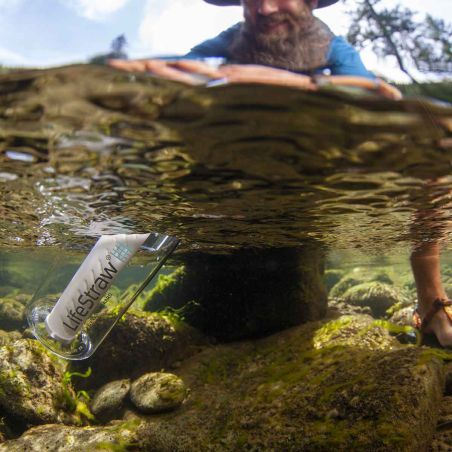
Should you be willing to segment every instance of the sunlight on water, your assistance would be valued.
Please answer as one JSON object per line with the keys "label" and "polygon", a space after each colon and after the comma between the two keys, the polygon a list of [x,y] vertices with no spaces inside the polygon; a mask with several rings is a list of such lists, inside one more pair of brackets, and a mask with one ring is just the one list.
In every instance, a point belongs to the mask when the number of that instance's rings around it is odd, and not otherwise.
{"label": "sunlight on water", "polygon": [[78,66],[5,75],[0,80],[2,94],[0,151],[1,245],[11,246],[62,245],[69,248],[86,248],[92,237],[105,233],[157,230],[176,235],[184,241],[181,250],[225,251],[247,247],[295,246],[315,240],[332,249],[365,249],[369,253],[406,252],[413,242],[438,239],[449,246],[452,111],[448,104],[413,97],[396,103],[353,91],[326,91],[319,93],[307,93],[285,88],[256,86],[229,86],[213,88],[191,88],[144,76],[132,76],[103,67]]}

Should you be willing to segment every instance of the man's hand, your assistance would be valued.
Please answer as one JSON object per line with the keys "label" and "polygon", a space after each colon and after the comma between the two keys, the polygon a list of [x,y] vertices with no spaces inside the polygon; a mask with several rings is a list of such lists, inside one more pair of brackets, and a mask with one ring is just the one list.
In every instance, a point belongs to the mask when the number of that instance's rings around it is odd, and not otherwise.
{"label": "man's hand", "polygon": [[192,85],[202,85],[219,79],[224,83],[248,83],[267,84],[292,87],[305,90],[317,90],[319,86],[329,85],[358,87],[372,91],[390,99],[399,100],[402,96],[399,90],[380,79],[374,80],[362,77],[352,76],[321,76],[313,79],[307,76],[294,73],[286,70],[257,65],[230,64],[216,68],[204,62],[193,60],[176,60],[172,61],[153,59],[149,60],[110,60],[109,64],[115,68],[131,72],[147,72],[157,76]]}
{"label": "man's hand", "polygon": [[192,60],[180,60],[170,61],[154,59],[149,59],[145,60],[110,60],[109,65],[116,68],[130,72],[147,72],[157,76],[191,85],[205,84],[209,80],[222,78],[224,76],[217,69],[203,62]]}
{"label": "man's hand", "polygon": [[312,81],[310,77],[294,73],[286,70],[257,65],[237,65],[226,65],[219,68],[219,70],[227,81],[231,83],[251,83],[268,84],[293,87],[308,90],[316,90],[317,86]]}

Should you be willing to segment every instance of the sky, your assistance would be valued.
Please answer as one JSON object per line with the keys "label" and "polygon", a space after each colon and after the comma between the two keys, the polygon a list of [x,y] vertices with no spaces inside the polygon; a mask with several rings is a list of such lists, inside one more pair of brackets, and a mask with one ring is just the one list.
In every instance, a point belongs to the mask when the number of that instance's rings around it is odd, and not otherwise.
{"label": "sky", "polygon": [[[241,7],[219,7],[207,4],[201,0],[0,0],[0,64],[15,66],[33,66],[46,67],[86,61],[89,57],[109,51],[111,41],[120,34],[125,34],[128,42],[127,52],[129,56],[139,58],[163,55],[183,55],[193,46],[205,39],[215,36],[224,29],[241,20]],[[452,0],[437,0],[430,2],[423,0],[398,0],[399,4],[422,14],[428,13],[452,23]],[[337,35],[345,35],[348,27],[347,7],[351,7],[353,0],[344,5],[343,0],[327,8],[316,10],[316,15],[326,22]],[[370,51],[365,51],[361,54],[367,68],[381,73],[403,82],[404,78],[391,60],[380,60]],[[388,5],[395,5],[395,0],[382,0]]]}

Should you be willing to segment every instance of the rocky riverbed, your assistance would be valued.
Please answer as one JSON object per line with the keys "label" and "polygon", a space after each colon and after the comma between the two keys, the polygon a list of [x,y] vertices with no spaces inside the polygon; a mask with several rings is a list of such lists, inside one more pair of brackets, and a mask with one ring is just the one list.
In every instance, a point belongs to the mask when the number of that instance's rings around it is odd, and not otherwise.
{"label": "rocky riverbed", "polygon": [[348,271],[333,269],[326,272],[325,281],[329,291],[329,310],[324,320],[308,322],[262,338],[229,343],[218,343],[186,324],[181,316],[171,312],[129,311],[90,361],[74,365],[54,357],[29,335],[17,313],[27,297],[22,294],[9,294],[0,303],[6,307],[0,315],[16,319],[15,328],[1,332],[0,363],[0,451],[156,450],[160,451],[285,450],[289,451],[356,450],[389,451],[451,450],[452,446],[452,369],[448,363],[452,357],[447,351],[416,345],[416,337],[409,325],[416,294],[409,279],[400,274],[398,280],[385,268],[368,270],[355,268]]}

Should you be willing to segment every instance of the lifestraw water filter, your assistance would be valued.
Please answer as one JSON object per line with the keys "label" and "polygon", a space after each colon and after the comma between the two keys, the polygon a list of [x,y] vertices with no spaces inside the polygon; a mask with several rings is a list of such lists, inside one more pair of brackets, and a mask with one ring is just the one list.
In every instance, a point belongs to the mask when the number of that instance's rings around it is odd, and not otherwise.
{"label": "lifestraw water filter", "polygon": [[[45,282],[36,292],[27,310],[28,322],[36,338],[51,351],[64,358],[73,360],[84,359],[92,355],[120,318],[127,310],[157,273],[177,246],[178,240],[173,237],[156,233],[132,234],[102,235],[60,294],[56,296],[51,292],[60,281],[54,282],[58,275],[54,268]],[[114,287],[116,295],[121,290],[114,286],[121,278],[121,274],[136,253],[144,255],[147,272],[133,291],[127,291],[127,296],[118,298],[112,295]],[[114,299],[114,307],[108,303]]]}

